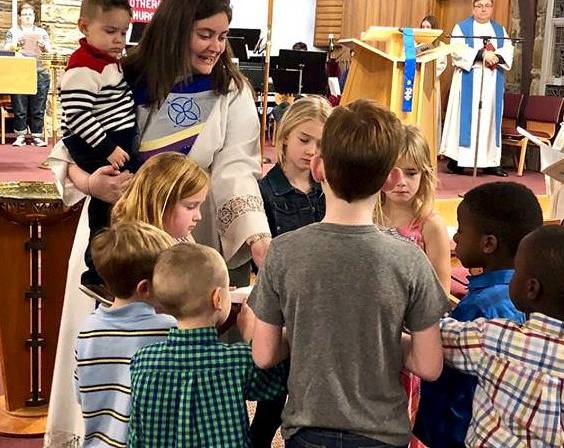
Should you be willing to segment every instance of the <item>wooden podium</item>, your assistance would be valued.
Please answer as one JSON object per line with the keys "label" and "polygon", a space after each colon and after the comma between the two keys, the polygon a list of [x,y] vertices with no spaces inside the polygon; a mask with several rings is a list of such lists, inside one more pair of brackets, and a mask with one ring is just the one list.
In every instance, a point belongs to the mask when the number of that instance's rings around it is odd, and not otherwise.
{"label": "wooden podium", "polygon": [[22,437],[36,436],[44,432],[48,401],[50,393],[69,256],[82,203],[70,208],[64,206],[54,185],[37,182],[1,182],[0,188],[0,283],[3,289],[0,298],[0,368],[2,372],[4,395],[0,397],[0,434]]}
{"label": "wooden podium", "polygon": [[[388,108],[396,114],[403,123],[416,125],[422,129],[431,150],[431,160],[435,165],[437,152],[434,142],[438,140],[437,132],[439,124],[436,109],[437,92],[435,90],[435,59],[451,52],[451,46],[444,45],[422,52],[416,58],[417,66],[413,94],[413,106],[411,112],[402,112],[405,56],[403,48],[403,34],[398,27],[373,27],[362,33],[361,40],[353,39],[344,39],[339,42],[354,50],[354,54],[341,101],[342,105],[361,98],[371,99]],[[414,29],[415,44],[430,44],[442,34],[442,30]]]}

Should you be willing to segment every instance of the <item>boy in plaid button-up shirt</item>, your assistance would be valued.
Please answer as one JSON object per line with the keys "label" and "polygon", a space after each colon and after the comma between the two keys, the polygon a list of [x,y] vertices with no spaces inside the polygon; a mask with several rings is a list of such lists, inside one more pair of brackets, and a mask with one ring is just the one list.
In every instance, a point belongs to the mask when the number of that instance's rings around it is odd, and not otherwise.
{"label": "boy in plaid button-up shirt", "polygon": [[[211,248],[196,244],[179,244],[159,256],[153,276],[153,290],[159,304],[178,320],[178,329],[172,329],[166,342],[148,346],[137,352],[131,363],[132,387],[132,407],[128,447],[147,447],[208,448],[251,447],[245,400],[271,400],[286,392],[287,367],[282,364],[270,370],[260,370],[252,361],[250,346],[246,342],[229,345],[219,342],[216,328],[226,320],[231,307],[227,267],[219,254]],[[249,339],[254,325],[254,316],[247,305],[243,306],[237,323],[244,339]]]}
{"label": "boy in plaid button-up shirt", "polygon": [[477,376],[478,382],[473,404],[473,415],[465,441],[467,447],[521,447],[544,448],[564,446],[564,326],[564,226],[547,226],[534,231],[521,242],[515,260],[515,274],[510,285],[510,294],[517,307],[526,313],[529,318],[522,326],[504,319],[491,320],[479,319],[472,322],[458,322],[452,319],[445,319],[441,324],[445,361],[457,369]]}

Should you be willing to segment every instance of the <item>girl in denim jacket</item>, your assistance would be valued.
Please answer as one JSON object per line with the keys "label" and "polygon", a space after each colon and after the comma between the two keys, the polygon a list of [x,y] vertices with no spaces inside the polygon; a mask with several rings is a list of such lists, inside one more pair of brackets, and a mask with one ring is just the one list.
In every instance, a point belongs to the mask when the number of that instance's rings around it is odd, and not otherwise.
{"label": "girl in denim jacket", "polygon": [[[320,184],[314,181],[311,175],[309,164],[314,152],[319,148],[324,124],[331,112],[331,107],[326,99],[318,96],[309,96],[296,101],[288,108],[280,122],[275,143],[279,162],[259,181],[259,185],[269,226],[273,237],[322,220],[325,214],[325,199]],[[254,447],[269,447],[277,429],[281,423],[281,415],[286,399],[285,395],[276,400],[257,402],[257,411],[251,427],[251,438]]]}
{"label": "girl in denim jacket", "polygon": [[314,181],[310,173],[309,163],[320,143],[324,124],[331,112],[331,107],[326,99],[318,96],[310,96],[295,101],[288,109],[281,120],[275,143],[278,156],[278,162],[259,183],[260,188],[270,229],[273,237],[315,222],[321,221],[325,213],[325,201],[320,184]]}

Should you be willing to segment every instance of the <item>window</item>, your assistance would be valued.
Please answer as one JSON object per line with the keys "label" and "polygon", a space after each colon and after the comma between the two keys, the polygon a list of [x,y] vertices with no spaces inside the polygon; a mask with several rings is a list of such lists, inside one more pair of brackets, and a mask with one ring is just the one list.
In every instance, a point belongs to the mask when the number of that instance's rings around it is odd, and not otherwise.
{"label": "window", "polygon": [[541,85],[544,86],[545,95],[556,96],[564,96],[564,0],[549,0],[547,6],[547,13],[545,33],[546,39],[543,54],[543,58],[541,76]]}

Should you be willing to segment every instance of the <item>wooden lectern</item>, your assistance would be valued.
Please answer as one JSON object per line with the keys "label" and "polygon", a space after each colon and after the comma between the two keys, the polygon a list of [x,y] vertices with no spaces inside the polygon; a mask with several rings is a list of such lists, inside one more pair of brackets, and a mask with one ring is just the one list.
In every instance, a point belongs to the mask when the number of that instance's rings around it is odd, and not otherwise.
{"label": "wooden lectern", "polygon": [[0,283],[2,287],[0,298],[0,370],[2,374],[4,395],[0,397],[0,436],[7,435],[22,437],[35,436],[43,433],[46,421],[47,405],[50,393],[66,280],[68,261],[82,203],[69,208],[64,205],[54,184],[37,182],[0,182]]}
{"label": "wooden lectern", "polygon": [[[445,45],[422,52],[416,57],[417,65],[413,95],[413,106],[411,112],[402,112],[405,56],[403,48],[403,34],[398,27],[377,27],[373,26],[363,33],[361,39],[345,39],[340,42],[355,51],[340,104],[346,104],[361,98],[372,99],[394,112],[403,123],[416,125],[421,128],[430,146],[432,163],[436,163],[437,149],[434,144],[438,139],[437,133],[439,117],[436,111],[435,70],[435,59],[451,52],[450,47]],[[414,29],[415,44],[430,44],[442,34],[442,30]]]}

